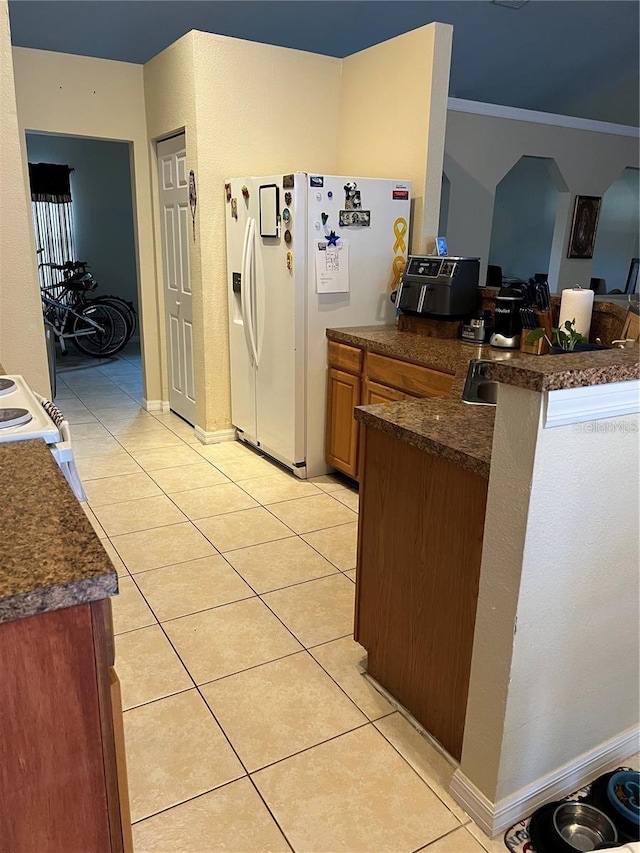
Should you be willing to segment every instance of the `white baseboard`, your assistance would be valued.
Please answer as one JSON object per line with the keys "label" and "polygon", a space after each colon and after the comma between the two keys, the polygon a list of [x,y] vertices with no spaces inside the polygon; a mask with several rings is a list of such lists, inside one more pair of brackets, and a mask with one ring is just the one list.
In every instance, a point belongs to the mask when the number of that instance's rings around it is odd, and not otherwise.
{"label": "white baseboard", "polygon": [[147,400],[143,398],[142,402],[142,406],[146,411],[151,412],[155,412],[170,413],[170,405],[168,401],[156,400]]}
{"label": "white baseboard", "polygon": [[228,441],[232,441],[236,440],[237,436],[235,428],[213,431],[204,431],[200,426],[195,426],[195,435],[202,444],[208,445]]}
{"label": "white baseboard", "polygon": [[608,741],[544,777],[508,798],[492,803],[458,768],[454,773],[449,790],[452,796],[483,830],[488,836],[494,836],[530,815],[538,808],[548,802],[562,798],[579,789],[599,775],[623,762],[638,750],[640,728],[635,727]]}

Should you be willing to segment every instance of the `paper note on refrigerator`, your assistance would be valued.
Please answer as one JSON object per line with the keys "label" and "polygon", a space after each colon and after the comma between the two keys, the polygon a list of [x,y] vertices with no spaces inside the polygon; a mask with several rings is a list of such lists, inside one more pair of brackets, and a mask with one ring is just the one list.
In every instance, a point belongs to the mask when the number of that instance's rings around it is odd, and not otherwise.
{"label": "paper note on refrigerator", "polygon": [[317,241],[315,245],[316,293],[348,293],[350,289],[349,272],[349,246],[347,241],[340,239],[336,245],[331,245],[324,241]]}

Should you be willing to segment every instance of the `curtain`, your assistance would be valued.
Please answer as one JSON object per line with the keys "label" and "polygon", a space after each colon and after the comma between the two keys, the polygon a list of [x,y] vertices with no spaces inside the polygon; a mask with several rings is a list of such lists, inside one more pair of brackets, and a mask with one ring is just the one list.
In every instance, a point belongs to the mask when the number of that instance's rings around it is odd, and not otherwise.
{"label": "curtain", "polygon": [[[54,287],[56,282],[62,280],[62,273],[42,264],[50,263],[61,264],[67,261],[76,259],[74,240],[73,213],[69,176],[72,170],[69,166],[43,163],[35,164],[29,163],[29,172],[33,217],[41,287]],[[61,289],[55,289],[51,295],[59,296]]]}
{"label": "curtain", "polygon": [[29,175],[32,200],[57,204],[71,203],[70,181],[69,176],[72,169],[66,165],[42,163],[34,164],[29,162]]}

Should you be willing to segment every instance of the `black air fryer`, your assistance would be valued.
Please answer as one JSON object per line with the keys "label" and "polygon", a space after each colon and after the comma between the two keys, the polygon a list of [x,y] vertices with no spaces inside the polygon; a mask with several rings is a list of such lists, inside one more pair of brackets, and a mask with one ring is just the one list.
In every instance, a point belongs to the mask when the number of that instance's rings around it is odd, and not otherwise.
{"label": "black air fryer", "polygon": [[522,328],[520,309],[524,304],[522,292],[520,285],[515,284],[508,286],[503,286],[500,290],[496,300],[494,327],[494,332],[490,339],[490,343],[493,347],[512,349],[519,348]]}
{"label": "black air fryer", "polygon": [[446,319],[459,316],[469,315],[476,307],[478,300],[479,258],[427,256],[410,256],[397,294],[396,305],[403,313],[414,314]]}

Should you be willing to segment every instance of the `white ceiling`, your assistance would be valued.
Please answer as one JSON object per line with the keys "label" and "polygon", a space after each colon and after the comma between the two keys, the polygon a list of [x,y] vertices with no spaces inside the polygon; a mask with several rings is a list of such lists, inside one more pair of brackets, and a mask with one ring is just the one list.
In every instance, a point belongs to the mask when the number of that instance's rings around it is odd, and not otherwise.
{"label": "white ceiling", "polygon": [[[14,45],[144,63],[191,28],[342,57],[434,20],[454,24],[454,41],[450,88],[451,96],[552,112],[570,112],[587,117],[637,124],[640,10],[638,0],[531,0],[518,11],[483,0],[374,0],[279,0],[91,0],[10,0],[9,7]],[[610,98],[610,91],[618,89],[618,98]],[[576,108],[584,100],[593,103]]]}

